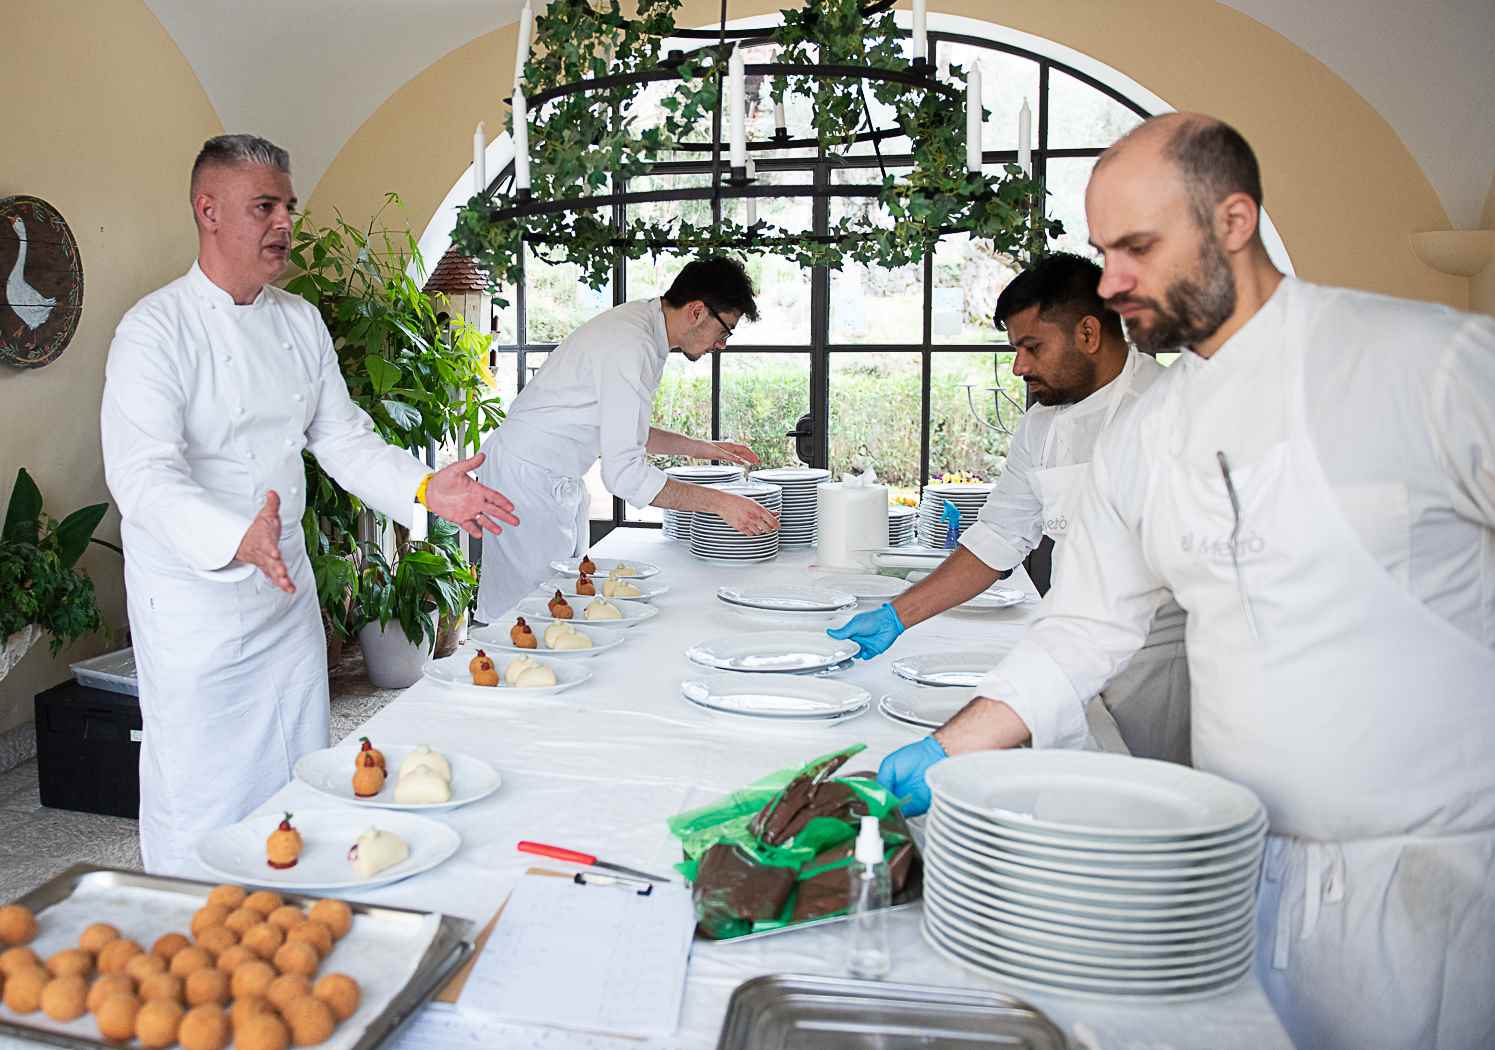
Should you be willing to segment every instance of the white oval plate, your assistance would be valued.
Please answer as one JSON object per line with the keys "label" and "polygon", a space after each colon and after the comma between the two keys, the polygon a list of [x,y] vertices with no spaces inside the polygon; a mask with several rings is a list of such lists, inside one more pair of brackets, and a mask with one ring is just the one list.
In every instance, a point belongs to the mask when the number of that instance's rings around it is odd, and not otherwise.
{"label": "white oval plate", "polygon": [[1006,648],[994,649],[930,653],[897,658],[890,667],[895,675],[921,685],[947,687],[974,687],[999,663],[1005,654]]}
{"label": "white oval plate", "polygon": [[880,707],[893,720],[936,729],[946,723],[974,697],[975,691],[970,687],[959,688],[911,685],[894,694],[887,694],[882,697]]}
{"label": "white oval plate", "polygon": [[[586,682],[591,678],[591,671],[577,663],[556,662],[546,657],[536,659],[554,672],[558,683],[552,687],[517,687],[505,685],[494,687],[478,686],[473,683],[468,666],[477,648],[465,646],[449,657],[427,662],[423,669],[424,677],[472,696],[504,702],[519,698],[551,696]],[[501,678],[510,660],[494,660]],[[524,655],[534,655],[535,650],[525,650]]]}
{"label": "white oval plate", "polygon": [[[211,873],[227,881],[301,892],[365,889],[386,885],[432,869],[451,857],[462,844],[459,834],[445,823],[412,813],[384,810],[374,814],[355,809],[296,810],[291,823],[300,831],[305,845],[296,865],[288,869],[272,869],[265,860],[265,842],[285,814],[278,812],[254,815],[241,822],[208,833],[197,842],[197,858]],[[366,879],[359,878],[345,855],[361,834],[372,826],[400,836],[410,848],[409,858]]]}
{"label": "white oval plate", "polygon": [[[1030,595],[1020,589],[1003,585],[999,582],[954,608],[969,611],[984,611],[1006,608],[1022,604],[1030,600]],[[910,584],[917,584],[932,574],[926,571],[915,571],[908,574],[907,579]]]}
{"label": "white oval plate", "polygon": [[728,613],[754,624],[785,630],[805,630],[840,626],[849,619],[852,610],[826,613],[818,612],[788,612],[763,610],[723,603],[719,608]]}
{"label": "white oval plate", "polygon": [[861,649],[855,641],[833,639],[821,632],[795,631],[762,631],[745,633],[701,642],[689,648],[685,654],[693,662],[713,669],[762,673],[811,671],[832,667],[856,655]]}
{"label": "white oval plate", "polygon": [[521,648],[512,644],[509,638],[509,628],[491,624],[470,631],[468,648],[481,647],[490,652],[551,657],[560,659],[577,658],[591,658],[607,652],[622,644],[628,637],[626,630],[599,628],[586,621],[578,622],[572,620],[575,629],[593,640],[593,648],[576,650],[553,650],[545,647],[543,628],[536,630],[537,648],[533,649]]}
{"label": "white oval plate", "polygon": [[836,719],[867,707],[871,699],[869,691],[845,682],[795,675],[761,674],[746,678],[740,674],[718,673],[684,680],[681,685],[681,695],[695,704],[733,715],[783,720]]}
{"label": "white oval plate", "polygon": [[928,780],[932,791],[979,810],[984,817],[999,824],[1072,835],[1109,836],[1123,841],[1217,834],[1251,824],[1260,818],[1264,806],[1249,789],[1220,777],[1177,764],[1098,752],[1017,749],[968,753],[931,767]]}
{"label": "white oval plate", "polygon": [[[600,626],[608,629],[631,628],[643,623],[659,615],[659,609],[645,602],[625,599],[604,599],[619,608],[624,618],[617,620],[588,620],[584,618],[585,606],[595,599],[579,599],[575,602],[568,601],[576,615],[568,621],[577,626]],[[549,597],[537,597],[522,599],[513,612],[529,621],[544,623],[555,622],[557,618],[551,615],[548,609]]]}
{"label": "white oval plate", "polygon": [[362,799],[353,793],[352,779],[357,746],[324,749],[304,755],[296,762],[293,775],[313,789],[340,802],[383,809],[414,812],[450,810],[485,798],[498,790],[503,780],[495,768],[480,759],[458,752],[441,752],[449,761],[452,771],[452,798],[446,803],[422,804],[401,804],[394,801],[398,770],[402,761],[417,748],[410,746],[381,747],[390,774],[380,794]]}
{"label": "white oval plate", "polygon": [[864,705],[846,714],[833,717],[794,719],[745,716],[729,713],[691,701],[683,697],[688,706],[706,715],[709,719],[718,720],[730,725],[736,730],[742,730],[750,727],[753,731],[795,733],[832,728],[857,718],[866,713],[871,704]]}
{"label": "white oval plate", "polygon": [[857,596],[848,592],[806,587],[786,586],[765,588],[724,586],[716,591],[719,600],[728,604],[760,610],[772,611],[835,613],[851,608],[857,603]]}
{"label": "white oval plate", "polygon": [[840,574],[826,569],[820,574],[827,586],[846,591],[863,600],[881,599],[886,600],[903,593],[910,585],[904,580],[895,577],[872,574]]}
{"label": "white oval plate", "polygon": [[[621,563],[626,563],[635,569],[635,576],[625,578],[634,579],[645,579],[659,574],[659,567],[651,563],[632,559],[594,558],[592,560],[598,571],[592,574],[594,578],[607,578],[614,567]],[[579,565],[582,558],[569,559],[552,561],[549,566],[552,571],[575,578],[580,574]]]}
{"label": "white oval plate", "polygon": [[[548,598],[557,590],[567,597],[580,597],[589,598],[594,596],[579,595],[576,589],[578,577],[559,577],[546,580],[536,587],[535,594],[543,593]],[[645,580],[641,578],[628,578],[627,582],[631,583],[642,592],[640,597],[620,600],[650,601],[667,593],[670,589],[669,585]],[[605,597],[598,585],[596,597]]]}

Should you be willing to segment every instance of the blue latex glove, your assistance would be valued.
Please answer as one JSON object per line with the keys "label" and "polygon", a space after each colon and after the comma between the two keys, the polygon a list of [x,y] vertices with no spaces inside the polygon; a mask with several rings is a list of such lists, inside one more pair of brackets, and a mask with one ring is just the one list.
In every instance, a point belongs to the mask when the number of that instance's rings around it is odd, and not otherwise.
{"label": "blue latex glove", "polygon": [[959,538],[961,521],[959,509],[949,499],[943,502],[942,519],[947,528],[945,544],[945,549],[953,550],[957,547]]}
{"label": "blue latex glove", "polygon": [[884,652],[904,632],[905,628],[891,604],[885,603],[876,610],[859,614],[840,627],[826,630],[831,638],[856,641],[861,647],[857,655],[861,659],[870,659]]}
{"label": "blue latex glove", "polygon": [[901,812],[908,817],[914,817],[924,813],[930,805],[930,791],[925,780],[926,770],[948,756],[941,744],[931,735],[903,747],[886,757],[879,767],[877,778],[880,784],[902,801]]}

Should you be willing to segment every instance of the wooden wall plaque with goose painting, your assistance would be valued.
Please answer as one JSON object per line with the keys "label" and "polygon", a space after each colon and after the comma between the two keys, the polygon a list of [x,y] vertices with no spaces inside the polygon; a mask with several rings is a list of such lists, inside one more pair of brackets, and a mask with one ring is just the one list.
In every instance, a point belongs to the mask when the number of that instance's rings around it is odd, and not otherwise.
{"label": "wooden wall plaque with goose painting", "polygon": [[76,332],[83,303],[84,276],[77,244],[65,220],[57,210],[40,198],[21,195],[0,198],[0,273],[5,285],[0,291],[0,363],[22,368],[39,368],[60,357]]}

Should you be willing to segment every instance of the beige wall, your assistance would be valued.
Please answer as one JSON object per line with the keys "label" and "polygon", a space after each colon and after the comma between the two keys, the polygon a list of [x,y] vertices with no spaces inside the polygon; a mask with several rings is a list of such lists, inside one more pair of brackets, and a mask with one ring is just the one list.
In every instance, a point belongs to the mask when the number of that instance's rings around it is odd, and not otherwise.
{"label": "beige wall", "polygon": [[[1130,0],[1125,4],[1075,0],[1032,4],[1001,0],[933,0],[932,10],[992,21],[1067,44],[1125,73],[1177,107],[1211,112],[1237,125],[1255,145],[1263,164],[1268,208],[1284,239],[1299,274],[1307,279],[1468,306],[1469,281],[1436,273],[1414,258],[1407,235],[1415,231],[1448,228],[1448,218],[1428,180],[1386,121],[1324,65],[1267,27],[1212,0]],[[350,217],[372,214],[386,190],[397,190],[408,203],[406,219],[418,234],[470,159],[470,133],[478,119],[500,129],[505,109],[497,97],[513,76],[514,30],[512,25],[480,38],[442,58],[399,90],[351,137],[316,188],[310,208],[327,215],[335,205]],[[714,0],[686,0],[678,24],[707,24],[718,15]],[[737,18],[782,8],[780,0],[735,0],[731,11]]]}
{"label": "beige wall", "polygon": [[[4,61],[0,63],[0,97],[6,98],[4,160],[0,164],[0,195],[29,194],[46,199],[62,212],[78,241],[84,268],[85,302],[77,334],[61,358],[43,369],[22,371],[0,366],[0,509],[8,499],[16,471],[24,465],[42,488],[47,510],[57,517],[85,504],[107,500],[99,445],[98,414],[106,353],[116,322],[139,297],[184,271],[195,256],[196,243],[186,199],[187,174],[198,146],[223,129],[190,67],[141,0],[111,0],[107,3],[59,3],[54,0],[7,0],[4,17]],[[104,650],[103,640],[84,640],[52,661],[44,640],[0,685],[0,732],[30,719],[34,694],[69,677],[67,663]],[[121,564],[116,554],[94,545],[81,563],[94,579],[106,621],[118,628],[125,624]],[[118,542],[118,514],[111,511],[98,534]]]}
{"label": "beige wall", "polygon": [[[1481,272],[1470,279],[1470,309],[1495,315],[1495,260],[1491,261]],[[1487,230],[1495,230],[1495,175],[1492,175],[1491,187],[1483,211],[1481,227]]]}

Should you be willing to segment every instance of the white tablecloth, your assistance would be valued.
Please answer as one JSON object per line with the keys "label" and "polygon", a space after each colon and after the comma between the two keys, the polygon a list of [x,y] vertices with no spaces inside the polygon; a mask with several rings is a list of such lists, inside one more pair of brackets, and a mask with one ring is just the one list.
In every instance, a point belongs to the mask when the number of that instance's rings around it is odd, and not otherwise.
{"label": "white tablecloth", "polygon": [[[752,568],[702,563],[654,530],[619,529],[598,545],[594,554],[655,562],[672,590],[656,602],[662,615],[635,629],[620,648],[586,662],[595,675],[589,683],[549,699],[518,702],[498,692],[491,703],[461,698],[423,680],[374,717],[364,729],[378,747],[421,744],[478,755],[500,768],[504,787],[487,800],[440,816],[458,830],[464,842],[456,856],[432,872],[356,896],[372,902],[442,911],[485,923],[526,868],[541,860],[515,851],[516,842],[529,838],[585,851],[619,863],[666,875],[680,855],[665,820],[775,770],[859,741],[868,746],[846,769],[874,769],[883,756],[917,736],[873,712],[835,728],[760,731],[708,716],[679,699],[678,683],[692,669],[683,652],[692,642],[754,628],[716,602],[714,591],[723,583],[749,580],[806,583],[811,551],[787,552],[774,562]],[[1006,988],[1047,1012],[1078,1046],[1116,1050],[1200,1047],[1273,1050],[1292,1047],[1254,978],[1227,994],[1196,1003],[1137,1005],[1069,999]],[[681,1023],[675,1038],[646,1045],[687,1048],[714,1047],[730,994],[745,979],[770,972],[838,973],[842,932],[835,925],[737,944],[695,943]],[[1037,607],[1031,604],[988,614],[946,614],[909,632],[886,654],[843,675],[880,695],[899,686],[888,667],[894,655],[1013,642]],[[545,1029],[498,1026],[457,1009],[431,1007],[399,1038],[399,1047],[602,1047],[637,1050],[643,1043]],[[916,909],[893,916],[894,980],[962,987],[1004,987],[945,961],[923,942]],[[264,805],[265,812],[326,804],[325,798],[294,782]]]}

